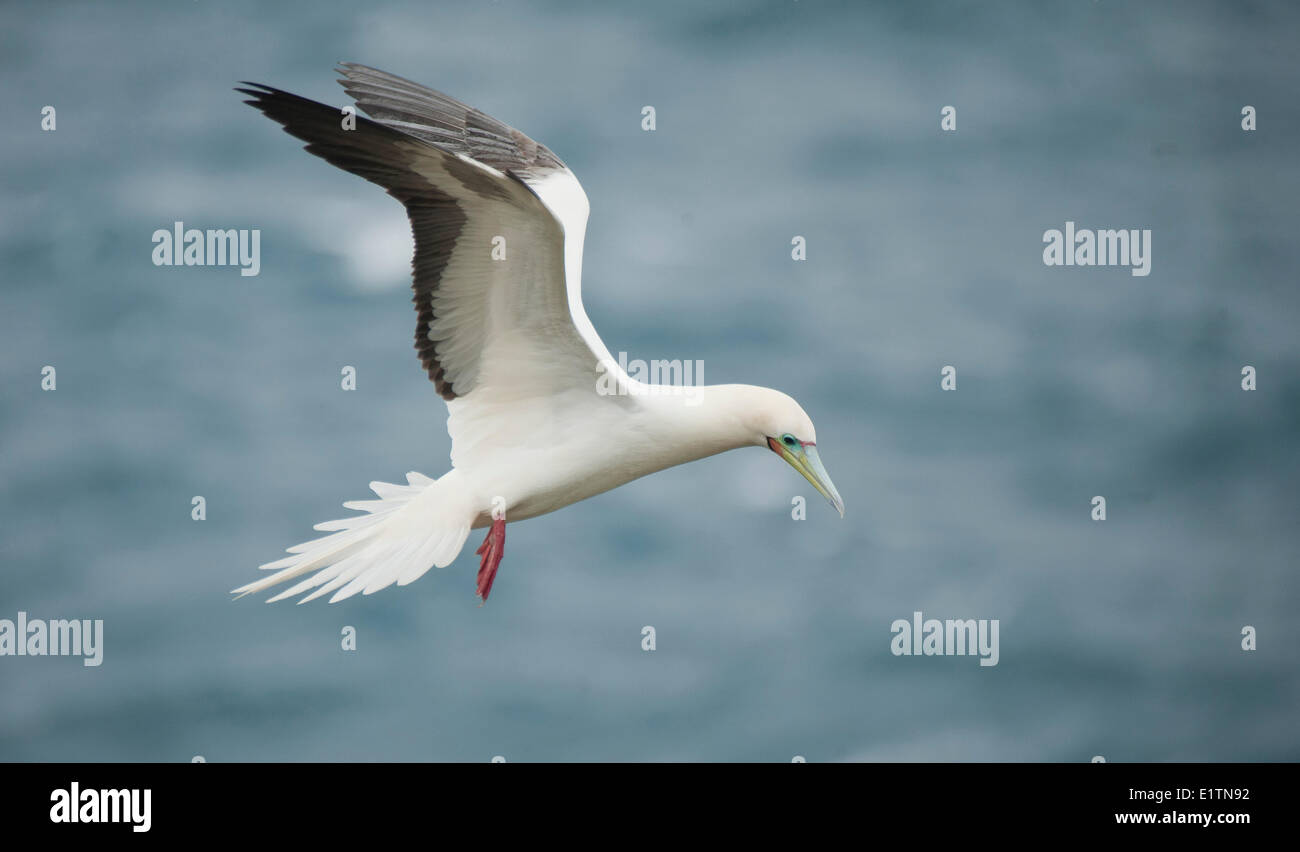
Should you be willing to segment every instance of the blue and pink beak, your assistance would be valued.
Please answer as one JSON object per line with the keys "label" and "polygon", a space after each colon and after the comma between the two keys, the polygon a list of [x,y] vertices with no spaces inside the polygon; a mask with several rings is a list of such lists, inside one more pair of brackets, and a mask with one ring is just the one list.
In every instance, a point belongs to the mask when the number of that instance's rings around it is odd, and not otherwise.
{"label": "blue and pink beak", "polygon": [[807,442],[796,440],[793,446],[789,446],[781,441],[767,436],[767,443],[770,449],[780,456],[810,482],[822,496],[826,498],[842,517],[844,516],[844,504],[839,494],[819,457],[815,442]]}

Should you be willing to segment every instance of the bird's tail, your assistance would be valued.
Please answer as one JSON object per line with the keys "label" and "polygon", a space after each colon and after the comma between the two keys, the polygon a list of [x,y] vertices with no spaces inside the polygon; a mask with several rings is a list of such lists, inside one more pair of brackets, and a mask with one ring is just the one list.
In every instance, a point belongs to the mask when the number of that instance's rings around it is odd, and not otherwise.
{"label": "bird's tail", "polygon": [[379,499],[345,502],[343,507],[367,513],[317,524],[314,529],[333,533],[289,548],[290,556],[259,567],[276,573],[232,590],[239,598],[306,575],[311,575],[269,599],[269,603],[310,591],[299,604],[333,592],[330,603],[362,593],[367,595],[393,584],[406,585],[423,575],[431,566],[448,566],[459,553],[467,537],[475,514],[461,490],[455,488],[456,470],[436,481],[416,472],[407,473],[407,486],[373,481],[370,486]]}

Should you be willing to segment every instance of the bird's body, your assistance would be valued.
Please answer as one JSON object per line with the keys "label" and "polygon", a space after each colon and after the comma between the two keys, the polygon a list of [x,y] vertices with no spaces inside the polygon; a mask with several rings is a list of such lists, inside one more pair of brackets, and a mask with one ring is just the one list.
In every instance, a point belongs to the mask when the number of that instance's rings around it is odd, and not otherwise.
{"label": "bird's body", "polygon": [[812,423],[792,399],[774,390],[744,385],[705,386],[690,393],[636,382],[618,366],[588,320],[581,302],[581,265],[588,201],[576,178],[549,150],[499,122],[439,93],[364,66],[344,64],[342,84],[374,121],[353,116],[353,128],[339,110],[268,87],[245,88],[251,103],[305,142],[308,151],[384,187],[407,207],[415,239],[414,276],[417,351],[436,389],[448,402],[452,469],[437,480],[409,473],[407,485],[370,484],[379,499],[343,504],[367,513],[316,526],[331,535],[289,549],[292,556],[263,566],[274,574],[234,590],[243,595],[303,577],[271,600],[309,592],[303,601],[333,592],[331,601],[413,581],[431,567],[451,564],[473,528],[487,527],[477,591],[486,600],[502,555],[506,523],[542,515],[668,467],[744,446],[766,444],[802,472],[842,512],[840,500],[817,457]]}

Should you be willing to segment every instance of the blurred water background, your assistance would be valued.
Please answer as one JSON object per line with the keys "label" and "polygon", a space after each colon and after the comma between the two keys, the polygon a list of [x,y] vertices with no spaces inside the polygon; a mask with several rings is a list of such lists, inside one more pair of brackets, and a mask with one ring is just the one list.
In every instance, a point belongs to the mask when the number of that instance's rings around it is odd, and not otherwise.
{"label": "blurred water background", "polygon": [[[1289,3],[732,3],[312,2],[286,6],[228,0],[220,3],[25,3],[0,9],[3,210],[0,231],[0,618],[103,618],[106,649],[98,669],[67,658],[0,657],[0,760],[403,760],[872,761],[1300,760],[1297,561],[1300,457],[1300,296],[1296,292],[1300,9]],[[474,606],[477,531],[459,561],[409,587],[332,606],[230,602],[226,593],[378,480],[446,470],[445,412],[412,351],[408,232],[401,206],[377,189],[310,156],[230,89],[248,79],[342,105],[332,65],[358,60],[446,91],[548,144],[581,177],[593,207],[584,270],[587,311],[611,350],[636,358],[703,359],[706,381],[766,384],[793,394],[816,421],[821,452],[848,506],[843,521],[769,452],[739,451],[673,470],[513,528],[490,604]],[[1041,234],[1066,223],[1153,230],[1153,273],[1043,266]],[[151,233],[179,219],[194,228],[261,228],[262,273],[153,266]],[[889,624],[920,610],[928,617],[1000,619],[1000,664],[982,668],[973,657],[893,657]],[[938,390],[943,365],[958,367],[958,391]],[[342,365],[358,367],[358,391],[339,390]],[[942,106],[957,107],[957,132],[939,132]],[[1240,390],[1242,365],[1258,369],[1258,391]],[[1108,497],[1108,520],[1090,520],[1092,496]],[[790,520],[795,494],[809,497],[807,521]],[[42,106],[57,107],[57,131],[40,131]],[[57,391],[40,390],[42,366],[57,366]],[[1257,628],[1258,651],[1240,649],[1242,626]],[[1239,128],[1245,104],[1258,109],[1258,131]],[[790,260],[794,234],[807,237],[807,261]],[[207,498],[207,521],[190,520],[192,496]],[[657,628],[657,651],[641,650],[642,626]],[[340,650],[345,625],[357,628],[358,650]],[[642,106],[656,107],[657,130],[641,130]]]}

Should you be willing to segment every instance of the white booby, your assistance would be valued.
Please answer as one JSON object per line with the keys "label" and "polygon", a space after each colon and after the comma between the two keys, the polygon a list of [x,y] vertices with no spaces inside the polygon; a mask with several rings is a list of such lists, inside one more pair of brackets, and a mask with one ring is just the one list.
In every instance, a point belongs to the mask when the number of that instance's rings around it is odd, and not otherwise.
{"label": "white booby", "polygon": [[364,65],[343,63],[340,83],[371,120],[261,84],[245,83],[248,102],[306,144],[306,150],[389,191],[408,211],[414,238],[415,345],[424,368],[448,407],[452,468],[436,480],[408,472],[406,485],[371,482],[378,499],[343,503],[363,514],[315,525],[329,535],[289,548],[290,556],[261,566],[271,574],[234,590],[240,596],[298,579],[270,601],[306,593],[299,603],[332,593],[330,602],[411,582],[433,567],[450,565],[472,529],[486,527],[476,593],[486,601],[503,554],[506,523],[542,515],[671,466],[746,446],[768,447],[796,469],[843,515],[843,503],[818,455],[813,423],[793,398],[774,390],[746,385],[706,385],[689,394],[631,379],[611,356],[584,312],[580,294],[583,241],[590,206],[577,178],[550,150],[510,127],[439,92]]}

